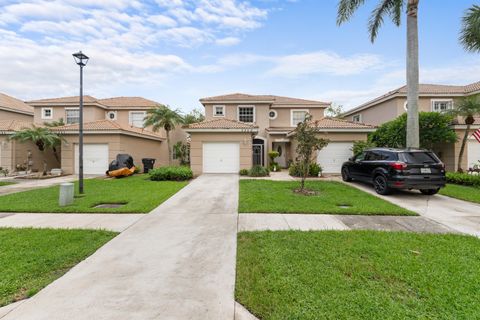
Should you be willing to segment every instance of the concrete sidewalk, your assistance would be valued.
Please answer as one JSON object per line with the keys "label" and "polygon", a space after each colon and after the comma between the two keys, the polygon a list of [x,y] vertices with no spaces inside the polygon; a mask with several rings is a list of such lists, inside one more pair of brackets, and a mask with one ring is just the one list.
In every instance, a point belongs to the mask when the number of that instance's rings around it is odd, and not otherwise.
{"label": "concrete sidewalk", "polygon": [[312,214],[257,214],[247,213],[239,215],[238,231],[258,231],[269,230],[273,231],[280,230],[293,230],[308,231],[313,230],[317,231],[322,230],[370,230],[393,231],[441,233],[455,232],[454,231],[436,222],[424,217],[406,216],[384,216],[344,215]]}
{"label": "concrete sidewalk", "polygon": [[48,187],[66,182],[72,182],[76,180],[78,176],[72,175],[67,175],[69,176],[64,176],[46,179],[1,179],[4,181],[14,182],[14,184],[0,187],[0,195],[4,195],[19,192],[26,191],[34,189]]}
{"label": "concrete sidewalk", "polygon": [[152,212],[140,220],[60,278],[7,314],[2,320],[6,320],[107,319],[142,319],[204,319],[221,320],[234,318],[234,297],[238,186],[238,175],[205,175],[196,179]]}
{"label": "concrete sidewalk", "polygon": [[446,227],[462,233],[473,235],[479,237],[480,235],[480,205],[473,203],[456,199],[440,195],[427,196],[421,194],[417,191],[399,191],[387,196],[381,196],[375,193],[372,187],[366,184],[356,182],[346,184],[354,187],[417,213],[424,217],[432,220]]}
{"label": "concrete sidewalk", "polygon": [[121,232],[145,216],[144,214],[70,214],[42,213],[0,213],[0,227],[25,228],[23,227],[41,228],[81,229],[103,229],[117,232]]}

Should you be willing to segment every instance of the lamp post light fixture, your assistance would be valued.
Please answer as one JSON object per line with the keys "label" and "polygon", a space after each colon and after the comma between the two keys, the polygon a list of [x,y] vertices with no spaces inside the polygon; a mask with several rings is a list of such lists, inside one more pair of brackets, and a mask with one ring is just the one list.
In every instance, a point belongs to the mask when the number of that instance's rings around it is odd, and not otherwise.
{"label": "lamp post light fixture", "polygon": [[82,51],[73,54],[74,59],[76,63],[80,68],[80,93],[79,97],[80,101],[79,108],[79,193],[82,194],[84,193],[83,161],[83,68],[88,64],[89,57],[85,55]]}

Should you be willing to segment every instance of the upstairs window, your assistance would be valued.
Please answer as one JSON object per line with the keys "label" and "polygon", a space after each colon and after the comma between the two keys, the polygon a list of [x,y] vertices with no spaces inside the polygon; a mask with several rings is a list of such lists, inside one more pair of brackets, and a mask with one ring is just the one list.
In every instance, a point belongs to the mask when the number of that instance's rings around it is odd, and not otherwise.
{"label": "upstairs window", "polygon": [[53,117],[53,109],[51,108],[42,108],[41,111],[41,118],[45,120],[52,119]]}
{"label": "upstairs window", "polygon": [[308,113],[308,110],[292,110],[291,113],[291,125],[292,127],[296,127],[298,124],[299,123],[304,121]]}
{"label": "upstairs window", "polygon": [[65,113],[66,124],[74,124],[79,123],[80,119],[79,118],[79,109],[67,109],[66,108]]}
{"label": "upstairs window", "polygon": [[225,106],[223,105],[214,105],[213,108],[213,116],[216,117],[224,117],[225,115]]}
{"label": "upstairs window", "polygon": [[357,115],[352,116],[352,121],[355,122],[360,123],[361,121],[361,114],[357,114]]}
{"label": "upstairs window", "polygon": [[129,115],[130,115],[129,120],[130,125],[134,127],[143,128],[144,126],[145,119],[146,115],[146,112],[144,111],[131,111]]}
{"label": "upstairs window", "polygon": [[253,123],[255,121],[254,110],[254,106],[239,106],[238,109],[238,121],[243,122],[249,123]]}
{"label": "upstairs window", "polygon": [[452,109],[453,107],[453,100],[449,99],[444,99],[446,100],[432,100],[432,111],[437,112],[444,112]]}

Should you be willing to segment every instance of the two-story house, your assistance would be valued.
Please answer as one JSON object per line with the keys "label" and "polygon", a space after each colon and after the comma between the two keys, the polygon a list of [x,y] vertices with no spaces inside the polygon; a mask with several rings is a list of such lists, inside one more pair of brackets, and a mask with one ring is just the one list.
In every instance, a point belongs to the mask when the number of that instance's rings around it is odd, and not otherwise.
{"label": "two-story house", "polygon": [[191,135],[190,152],[192,169],[196,175],[203,173],[236,173],[241,169],[247,169],[254,165],[266,166],[268,162],[268,152],[273,150],[279,152],[279,157],[274,160],[283,167],[287,167],[288,163],[296,158],[295,145],[291,134],[299,122],[303,121],[308,113],[312,116],[314,120],[319,120],[318,125],[319,134],[330,140],[329,145],[318,153],[317,161],[321,164],[325,173],[339,173],[341,165],[352,154],[351,149],[353,142],[359,140],[366,140],[368,133],[375,129],[371,126],[336,119],[324,118],[324,112],[330,103],[270,95],[251,95],[237,93],[199,99],[205,109],[205,121],[185,127],[185,131]]}
{"label": "two-story house", "polygon": [[[343,114],[344,119],[359,123],[364,123],[374,125],[379,125],[394,119],[407,111],[407,87],[403,86],[365,103],[348,111]],[[480,93],[480,82],[476,82],[465,86],[451,85],[419,84],[419,111],[434,112],[444,112],[453,108],[459,103],[459,99]],[[434,150],[446,165],[447,170],[455,171],[457,167],[458,159],[461,143],[461,139],[455,143],[436,146]],[[463,168],[467,168],[480,161],[480,144],[470,135],[462,162]],[[463,137],[465,126],[463,119],[455,119],[451,126],[456,132],[458,137]],[[480,117],[477,117],[472,130],[480,129]]]}
{"label": "two-story house", "polygon": [[16,171],[17,165],[33,170],[42,170],[44,161],[47,161],[47,165],[51,167],[55,166],[56,162],[54,155],[51,151],[40,152],[37,147],[33,142],[21,142],[9,139],[10,135],[24,128],[30,128],[33,123],[33,108],[22,101],[18,99],[2,93],[0,93],[0,167],[11,172]]}
{"label": "two-story house", "polygon": [[[144,128],[144,120],[148,110],[158,105],[158,103],[141,97],[119,97],[104,99],[99,99],[89,96],[84,96],[84,173],[89,174],[104,174],[110,162],[115,159],[117,154],[124,153],[132,155],[135,163],[140,166],[142,158],[156,158],[155,166],[168,165],[168,147],[166,141],[166,135],[164,131],[154,132],[149,128]],[[61,169],[68,174],[78,173],[79,109],[79,96],[28,101],[28,104],[34,108],[34,123],[39,124],[56,121],[63,120],[65,125],[52,128],[52,130],[61,134],[64,140],[61,146]],[[172,142],[183,140],[184,135],[180,129],[172,133]]]}

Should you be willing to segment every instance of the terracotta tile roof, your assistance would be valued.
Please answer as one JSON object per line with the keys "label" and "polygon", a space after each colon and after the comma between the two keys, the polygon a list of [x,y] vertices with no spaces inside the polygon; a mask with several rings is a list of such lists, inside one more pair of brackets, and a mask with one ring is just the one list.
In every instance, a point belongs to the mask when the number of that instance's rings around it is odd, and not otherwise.
{"label": "terracotta tile roof", "polygon": [[32,127],[33,123],[33,120],[32,122],[28,121],[16,120],[0,120],[0,134],[1,132],[10,131],[8,132],[14,131],[18,131],[23,129]]}
{"label": "terracotta tile roof", "polygon": [[[38,104],[55,103],[79,103],[79,96],[73,96],[69,97],[65,97],[53,98],[42,99],[27,101],[28,104],[34,105],[38,103]],[[94,97],[88,95],[84,95],[83,98],[84,103],[94,103],[99,102],[97,101],[99,100]]]}
{"label": "terracotta tile roof", "polygon": [[157,102],[140,97],[112,97],[114,98],[100,99],[99,98],[98,102],[109,107],[154,107],[160,104]]}
{"label": "terracotta tile roof", "polygon": [[335,118],[323,118],[321,119],[316,121],[317,125],[319,129],[375,129],[375,126],[372,126],[367,124],[356,122],[349,121],[341,119]]}
{"label": "terracotta tile roof", "polygon": [[325,102],[285,97],[281,96],[269,95],[254,95],[239,93],[230,94],[210,97],[200,99],[200,102],[204,103],[213,102],[245,101],[246,102],[263,102],[275,104],[297,104],[324,105],[328,105],[331,103]]}
{"label": "terracotta tile roof", "polygon": [[[106,120],[99,120],[96,121],[84,123],[84,131],[96,131],[100,132],[105,131],[123,131],[137,134],[142,135],[160,140],[165,140],[160,134],[144,129],[121,124],[116,121]],[[54,131],[59,132],[78,132],[79,128],[79,124],[70,124],[72,125],[67,125],[50,128]]]}
{"label": "terracotta tile roof", "polygon": [[10,111],[24,113],[32,114],[33,116],[33,108],[22,101],[20,100],[5,94],[1,93],[0,94],[0,108],[9,110]]}
{"label": "terracotta tile roof", "polygon": [[258,129],[258,126],[245,123],[233,120],[227,119],[215,119],[213,120],[205,121],[188,125],[183,127],[186,129],[241,129]]}
{"label": "terracotta tile roof", "polygon": [[[435,95],[443,95],[447,96],[452,95],[468,95],[475,92],[480,91],[480,81],[474,83],[463,86],[459,85],[450,85],[428,84],[419,84],[419,95],[426,95],[430,94]],[[407,94],[407,86],[403,86],[394,90],[390,91],[383,95],[373,99],[359,106],[345,112],[344,116],[350,115],[356,112],[367,108],[371,106],[375,105],[381,101],[387,100],[392,97],[398,94],[403,96]]]}

